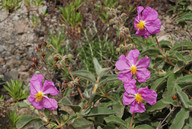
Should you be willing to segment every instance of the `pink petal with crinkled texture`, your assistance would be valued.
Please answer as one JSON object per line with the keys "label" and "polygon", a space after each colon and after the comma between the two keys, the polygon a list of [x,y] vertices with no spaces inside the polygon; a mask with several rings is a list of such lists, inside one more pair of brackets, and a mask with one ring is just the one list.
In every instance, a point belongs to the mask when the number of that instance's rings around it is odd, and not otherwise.
{"label": "pink petal with crinkled texture", "polygon": [[122,54],[119,58],[119,59],[116,63],[115,65],[118,70],[126,70],[130,69],[130,67],[128,63],[127,64],[127,60],[125,56],[123,55]]}
{"label": "pink petal with crinkled texture", "polygon": [[130,108],[130,112],[133,113],[141,113],[145,112],[146,109],[145,108],[144,104],[142,102],[138,104],[135,100],[132,104],[131,102]]}
{"label": "pink petal with crinkled texture", "polygon": [[136,80],[134,79],[131,80],[125,83],[124,84],[125,91],[129,94],[133,95],[137,93],[137,89],[136,84],[135,86]]}
{"label": "pink petal with crinkled texture", "polygon": [[43,94],[48,94],[55,95],[59,94],[59,92],[52,81],[50,80],[45,80],[43,88]]}
{"label": "pink petal with crinkled texture", "polygon": [[31,91],[30,89],[31,92],[31,95],[34,95],[40,91],[41,91],[42,87],[42,82],[44,78],[43,75],[39,74],[40,75],[33,75],[31,79],[30,80],[31,85],[30,87]]}
{"label": "pink petal with crinkled texture", "polygon": [[144,7],[142,6],[138,6],[137,8],[137,12],[140,19],[141,19],[141,12],[143,11]]}
{"label": "pink petal with crinkled texture", "polygon": [[56,100],[54,99],[49,98],[46,96],[44,96],[42,101],[43,105],[43,107],[44,107],[50,110],[54,110],[58,108],[58,105]]}
{"label": "pink petal with crinkled texture", "polygon": [[125,92],[123,96],[123,103],[124,105],[128,105],[132,103],[134,100],[135,102],[135,97],[131,95],[127,95],[129,94]]}
{"label": "pink petal with crinkled texture", "polygon": [[152,34],[160,33],[161,26],[161,22],[160,19],[156,19],[156,20],[148,22],[145,26],[149,33]]}
{"label": "pink petal with crinkled texture", "polygon": [[140,53],[139,50],[135,49],[134,50],[130,50],[127,56],[126,55],[126,59],[127,59],[130,66],[135,65]]}
{"label": "pink petal with crinkled texture", "polygon": [[150,60],[148,56],[145,56],[144,60],[143,58],[141,59],[136,63],[136,67],[139,68],[147,68],[150,64]]}
{"label": "pink petal with crinkled texture", "polygon": [[131,80],[132,79],[132,75],[130,70],[126,71],[125,71],[118,73],[118,75],[117,76],[119,80],[123,81],[125,83]]}
{"label": "pink petal with crinkled texture", "polygon": [[136,74],[137,80],[141,83],[146,82],[146,80],[148,80],[150,78],[151,74],[149,70],[145,68],[140,68],[142,69],[137,69],[137,73]]}
{"label": "pink petal with crinkled texture", "polygon": [[142,16],[146,22],[147,21],[156,20],[158,17],[158,12],[152,8],[148,6],[143,10]]}
{"label": "pink petal with crinkled texture", "polygon": [[136,35],[145,36],[146,40],[148,38],[149,34],[149,33],[146,28],[142,30],[138,30],[136,33]]}
{"label": "pink petal with crinkled texture", "polygon": [[35,107],[35,108],[39,110],[44,108],[42,101],[39,102],[38,100],[37,102],[34,100],[37,100],[33,97],[31,96],[26,99]]}
{"label": "pink petal with crinkled texture", "polygon": [[148,89],[148,87],[144,87],[146,88],[140,88],[138,91],[139,95],[140,93],[142,97],[144,101],[145,101],[151,105],[154,105],[156,103],[157,99],[157,93],[153,90]]}
{"label": "pink petal with crinkled texture", "polygon": [[134,27],[137,32],[138,30],[137,25],[140,21],[139,17],[138,15],[135,19],[134,23]]}

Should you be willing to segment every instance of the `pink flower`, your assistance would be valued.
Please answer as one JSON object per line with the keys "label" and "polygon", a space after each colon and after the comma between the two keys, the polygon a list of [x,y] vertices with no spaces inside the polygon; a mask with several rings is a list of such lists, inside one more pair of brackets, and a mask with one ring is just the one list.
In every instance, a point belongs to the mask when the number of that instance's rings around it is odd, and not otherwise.
{"label": "pink flower", "polygon": [[54,99],[49,98],[45,95],[48,94],[55,95],[59,94],[59,92],[52,81],[50,80],[46,80],[45,79],[44,84],[42,87],[42,82],[44,78],[43,75],[39,74],[40,75],[33,75],[30,81],[31,85],[30,89],[31,89],[30,95],[31,96],[26,99],[37,109],[41,109],[46,108],[50,110],[53,110],[58,108],[58,105],[56,100]]}
{"label": "pink flower", "polygon": [[123,96],[123,104],[126,105],[130,105],[130,112],[133,113],[142,113],[146,111],[145,107],[143,103],[143,101],[145,101],[151,105],[154,105],[156,102],[157,97],[157,93],[153,90],[148,89],[148,87],[142,88],[141,87],[138,91],[135,84],[136,82],[136,80],[134,79],[129,82],[130,83],[126,83],[125,82],[124,87],[126,91]]}
{"label": "pink flower", "polygon": [[149,34],[155,34],[160,32],[161,24],[161,22],[159,18],[158,20],[158,15],[157,11],[148,6],[144,9],[144,7],[140,6],[138,7],[137,8],[138,16],[136,17],[134,22],[134,26],[137,32],[136,31],[136,35],[145,36],[146,40],[148,38]]}
{"label": "pink flower", "polygon": [[124,71],[119,73],[118,74],[118,79],[123,81],[124,83],[130,80],[131,80],[133,75],[136,75],[137,79],[140,83],[145,82],[146,82],[146,80],[150,78],[150,71],[146,68],[150,65],[150,61],[148,57],[149,56],[145,56],[145,58],[138,61],[137,60],[139,56],[140,52],[136,49],[132,50],[131,50],[126,57],[123,55],[120,56],[118,61],[116,63],[116,68],[119,70]]}

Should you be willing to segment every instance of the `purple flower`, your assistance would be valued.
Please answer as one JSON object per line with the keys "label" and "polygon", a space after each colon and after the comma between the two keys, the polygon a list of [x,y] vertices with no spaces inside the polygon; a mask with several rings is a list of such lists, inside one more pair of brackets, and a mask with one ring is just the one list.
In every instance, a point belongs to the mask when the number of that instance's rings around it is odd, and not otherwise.
{"label": "purple flower", "polygon": [[124,87],[126,91],[123,96],[123,104],[126,105],[130,105],[130,112],[133,113],[142,113],[146,111],[145,107],[143,103],[143,101],[145,101],[151,105],[154,105],[156,102],[157,97],[157,93],[153,90],[148,89],[148,87],[142,88],[141,87],[138,91],[135,84],[136,82],[136,80],[134,79],[129,82],[130,83],[126,83],[125,82]]}
{"label": "purple flower", "polygon": [[145,36],[146,40],[148,38],[149,34],[155,34],[160,32],[161,24],[161,22],[159,18],[158,20],[158,15],[157,11],[148,6],[144,9],[144,7],[140,6],[138,7],[137,8],[138,16],[136,17],[134,22],[134,26],[137,32],[136,31],[136,35]]}
{"label": "purple flower", "polygon": [[44,78],[43,75],[39,74],[40,75],[33,75],[30,81],[31,85],[30,89],[31,89],[30,95],[31,96],[26,99],[37,109],[41,109],[46,108],[50,110],[53,110],[58,108],[58,105],[56,100],[54,99],[49,98],[45,95],[48,94],[55,95],[59,94],[59,92],[52,81],[50,80],[46,80],[45,79],[44,84],[42,87],[42,82]]}
{"label": "purple flower", "polygon": [[131,80],[133,75],[136,75],[137,79],[140,83],[145,82],[146,82],[146,80],[150,78],[150,71],[146,68],[150,65],[150,61],[148,57],[149,56],[145,56],[145,58],[138,61],[137,60],[139,56],[139,54],[140,52],[136,49],[132,50],[131,50],[126,57],[123,55],[120,56],[118,61],[116,63],[116,68],[119,70],[124,71],[119,73],[118,74],[118,79],[123,81],[124,83],[129,81],[130,80]]}

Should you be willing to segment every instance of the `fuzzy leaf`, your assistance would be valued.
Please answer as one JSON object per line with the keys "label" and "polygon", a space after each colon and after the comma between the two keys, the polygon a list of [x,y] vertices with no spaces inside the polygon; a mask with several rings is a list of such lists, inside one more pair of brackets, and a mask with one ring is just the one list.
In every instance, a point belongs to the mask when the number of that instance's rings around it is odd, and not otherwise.
{"label": "fuzzy leaf", "polygon": [[17,121],[16,126],[17,129],[21,129],[22,128],[31,122],[35,120],[40,120],[40,118],[36,116],[28,115],[24,115],[26,116],[23,116]]}
{"label": "fuzzy leaf", "polygon": [[72,110],[76,112],[79,112],[81,109],[82,108],[78,105],[73,105],[72,103],[67,97],[63,97],[59,102],[60,104],[71,107]]}
{"label": "fuzzy leaf", "polygon": [[181,108],[181,109],[177,114],[174,119],[171,126],[170,125],[169,129],[182,129],[182,128],[184,125],[186,119],[188,119],[189,115],[189,111],[184,108]]}
{"label": "fuzzy leaf", "polygon": [[137,126],[133,129],[155,129],[149,125],[145,124]]}
{"label": "fuzzy leaf", "polygon": [[183,106],[186,108],[190,107],[189,106],[189,98],[188,97],[182,90],[179,86],[176,87],[177,93],[181,101]]}
{"label": "fuzzy leaf", "polygon": [[93,58],[93,60],[95,71],[97,74],[98,77],[100,73],[99,72],[102,68],[97,59],[95,58]]}
{"label": "fuzzy leaf", "polygon": [[190,12],[182,14],[179,18],[175,19],[179,22],[190,20],[192,20],[192,13],[188,13]]}
{"label": "fuzzy leaf", "polygon": [[104,107],[96,107],[92,108],[90,112],[88,112],[90,113],[85,116],[94,116],[105,115],[109,115],[114,114],[116,113],[112,110],[108,108]]}
{"label": "fuzzy leaf", "polygon": [[158,110],[160,110],[166,107],[168,105],[165,105],[162,101],[161,99],[160,101],[159,101],[154,105],[150,107],[147,111],[152,112]]}
{"label": "fuzzy leaf", "polygon": [[84,70],[81,70],[77,71],[71,73],[74,75],[79,76],[83,78],[92,82],[93,83],[97,82],[96,81],[95,77],[91,72]]}
{"label": "fuzzy leaf", "polygon": [[184,86],[188,85],[192,85],[192,75],[188,75],[181,77],[176,80],[176,81],[179,85],[183,87]]}
{"label": "fuzzy leaf", "polygon": [[126,125],[125,121],[124,121],[120,118],[116,116],[112,115],[108,117],[106,117],[103,119],[107,122],[105,123],[113,123],[121,125],[125,127],[126,127]]}
{"label": "fuzzy leaf", "polygon": [[91,121],[87,120],[84,118],[77,118],[77,120],[76,118],[72,124],[72,126],[76,129],[90,129],[90,128],[93,123]]}

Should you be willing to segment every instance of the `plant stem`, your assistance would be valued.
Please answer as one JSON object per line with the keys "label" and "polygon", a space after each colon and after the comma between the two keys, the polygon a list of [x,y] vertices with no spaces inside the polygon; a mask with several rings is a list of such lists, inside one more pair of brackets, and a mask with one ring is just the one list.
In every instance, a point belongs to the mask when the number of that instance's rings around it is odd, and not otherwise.
{"label": "plant stem", "polygon": [[134,118],[134,114],[132,114],[132,117],[130,125],[130,129],[132,128],[133,118]]}
{"label": "plant stem", "polygon": [[[82,99],[83,101],[84,99],[84,98],[80,89],[79,86],[76,85],[77,88]],[[72,78],[73,81],[75,82],[74,76],[72,74],[68,66],[67,69],[69,73]],[[67,66],[66,60],[65,62],[66,66]]]}
{"label": "plant stem", "polygon": [[58,120],[54,114],[53,111],[51,111],[52,115],[53,116],[60,127],[62,129],[63,129],[63,127]]}
{"label": "plant stem", "polygon": [[163,124],[169,116],[173,113],[176,108],[174,106],[171,110],[170,108],[170,111],[166,117],[165,117],[163,121],[159,123],[158,127],[155,129],[161,129],[165,124],[163,126]]}

